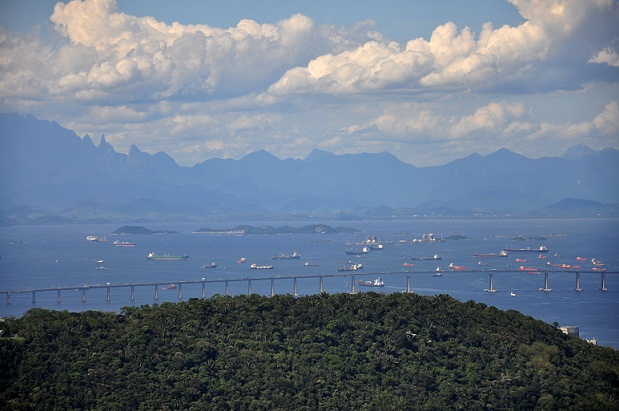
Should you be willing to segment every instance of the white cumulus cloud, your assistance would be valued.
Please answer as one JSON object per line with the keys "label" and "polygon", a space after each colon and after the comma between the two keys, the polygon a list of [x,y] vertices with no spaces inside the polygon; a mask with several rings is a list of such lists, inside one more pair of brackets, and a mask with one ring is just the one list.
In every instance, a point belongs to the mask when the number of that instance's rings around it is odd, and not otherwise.
{"label": "white cumulus cloud", "polygon": [[615,67],[619,67],[619,55],[616,50],[610,47],[606,47],[598,52],[593,58],[588,61],[591,63],[604,63]]}
{"label": "white cumulus cloud", "polygon": [[[373,41],[335,55],[325,55],[315,58],[306,66],[293,68],[286,72],[279,81],[270,87],[269,92],[279,95],[303,93],[354,93],[400,87],[406,87],[411,89],[439,87],[486,88],[495,83],[499,84],[522,78],[531,71],[534,65],[547,59],[552,47],[569,47],[569,37],[584,25],[590,15],[609,10],[612,5],[611,0],[597,0],[589,2],[577,0],[510,0],[527,20],[516,27],[505,26],[496,28],[486,22],[478,36],[467,27],[460,29],[452,21],[438,26],[428,40],[421,38],[410,40],[404,48],[396,44]],[[597,59],[610,58],[606,53]]]}

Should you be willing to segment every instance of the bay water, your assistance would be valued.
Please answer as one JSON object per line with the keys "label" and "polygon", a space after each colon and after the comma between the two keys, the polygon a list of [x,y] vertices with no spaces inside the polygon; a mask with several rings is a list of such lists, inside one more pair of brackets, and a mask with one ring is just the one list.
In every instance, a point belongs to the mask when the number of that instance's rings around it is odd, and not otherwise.
{"label": "bay water", "polygon": [[[351,292],[354,286],[356,292],[402,292],[408,290],[423,295],[447,294],[461,301],[473,300],[505,310],[513,309],[551,324],[578,326],[581,338],[597,338],[598,344],[619,348],[619,275],[619,219],[502,219],[321,222],[332,227],[344,226],[360,230],[356,233],[263,235],[197,234],[199,228],[233,228],[238,223],[152,223],[140,225],[153,230],[174,230],[174,234],[111,236],[120,225],[57,225],[0,227],[0,316],[20,316],[33,307],[73,311],[98,310],[119,312],[124,307],[174,302],[202,296],[202,278],[206,281],[205,296],[254,293],[265,295],[294,293],[294,280],[285,277],[298,276],[295,289],[299,295],[319,293],[321,287],[327,293]],[[502,258],[473,258],[474,253],[498,253],[504,248],[536,248],[544,245],[550,250],[539,259],[539,252],[512,253]],[[345,252],[370,236],[383,242],[383,249],[360,255],[349,255]],[[190,256],[187,261],[153,261],[146,258],[149,253]],[[317,222],[256,222],[249,225],[290,226],[297,228]],[[381,276],[385,287],[377,288],[358,287],[357,280],[373,280]],[[362,263],[364,268],[351,273],[337,270],[353,263]],[[606,273],[592,272],[592,258],[605,264]],[[301,259],[272,259],[274,255],[300,253]],[[114,240],[136,242],[136,247],[115,247]],[[274,266],[270,270],[250,269],[251,263]],[[148,286],[135,286],[132,301],[130,287],[117,287],[126,284],[152,284]],[[450,263],[466,267],[468,271],[454,271],[449,268]],[[520,266],[539,268],[536,274],[519,270]],[[419,261],[412,258],[429,257],[439,255],[441,260]],[[87,241],[89,235],[107,238],[105,242]],[[580,291],[575,291],[577,270],[580,274]],[[544,272],[548,272],[548,291],[540,291],[546,286]],[[558,268],[562,264],[581,267],[569,269]],[[115,286],[107,299],[107,284]],[[438,268],[444,271],[440,277],[432,273]],[[28,290],[49,289],[34,295]],[[489,292],[491,275],[495,292]],[[431,233],[438,242],[426,241]],[[202,268],[214,261],[218,267]],[[83,289],[84,285],[105,287]],[[247,263],[236,262],[244,256]],[[63,287],[59,296],[55,290]]]}

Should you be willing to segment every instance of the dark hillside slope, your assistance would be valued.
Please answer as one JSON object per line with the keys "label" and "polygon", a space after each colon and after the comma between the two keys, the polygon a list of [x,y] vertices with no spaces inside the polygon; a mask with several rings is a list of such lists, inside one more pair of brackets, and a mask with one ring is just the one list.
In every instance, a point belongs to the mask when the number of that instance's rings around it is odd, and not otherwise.
{"label": "dark hillside slope", "polygon": [[297,298],[279,295],[270,298],[258,296],[221,297],[177,303],[125,308],[122,314],[95,312],[70,313],[37,309],[2,324],[3,332],[0,342],[0,408],[16,410],[37,409],[177,409],[208,410],[217,409],[293,410],[354,409],[432,410],[439,409],[559,409],[616,410],[619,404],[619,355],[614,349],[593,346],[580,339],[569,337],[545,323],[512,311],[504,311],[471,301],[463,303],[444,295],[429,297],[406,294],[321,294]]}

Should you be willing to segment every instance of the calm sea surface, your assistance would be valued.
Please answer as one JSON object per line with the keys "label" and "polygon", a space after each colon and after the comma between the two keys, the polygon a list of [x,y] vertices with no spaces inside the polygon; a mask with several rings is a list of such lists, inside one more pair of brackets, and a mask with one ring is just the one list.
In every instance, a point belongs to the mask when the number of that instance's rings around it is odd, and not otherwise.
{"label": "calm sea surface", "polygon": [[[248,292],[270,295],[273,286],[276,293],[293,294],[294,280],[277,277],[335,274],[350,262],[363,263],[363,270],[354,272],[354,281],[373,280],[380,275],[386,287],[375,289],[355,286],[356,291],[402,292],[406,290],[409,278],[411,291],[423,295],[448,294],[461,301],[474,300],[506,310],[513,309],[547,322],[578,326],[582,338],[596,338],[599,344],[619,348],[619,275],[610,272],[619,270],[619,219],[554,219],[550,220],[453,220],[324,222],[332,227],[345,226],[361,230],[357,234],[267,235],[194,234],[199,228],[232,228],[236,223],[187,223],[143,224],[146,228],[179,231],[175,234],[136,236],[110,236],[121,225],[76,225],[0,227],[0,316],[19,316],[34,307],[74,311],[91,310],[119,311],[123,307],[199,298],[202,294],[202,284],[182,284],[182,292],[167,286],[172,283],[205,279],[206,297],[226,292],[226,279],[229,294],[244,294]],[[545,275],[522,272],[493,272],[493,294],[488,292],[491,269],[516,269],[521,266],[545,268],[547,263],[578,265],[582,271],[592,270],[591,257],[606,264],[605,285],[608,291],[601,291],[602,273],[580,273],[580,291],[576,291],[576,272],[553,267],[548,276],[550,292],[539,291],[545,286]],[[546,259],[538,259],[538,253],[512,254],[505,258],[473,258],[473,253],[498,253],[504,248],[535,248],[542,245],[549,248]],[[354,247],[351,243],[363,241],[367,236],[375,236],[384,243],[384,249],[361,256],[346,255],[346,250]],[[352,276],[323,277],[322,288],[327,293],[351,292]],[[320,291],[320,278],[301,278],[297,280],[297,294],[314,294]],[[131,300],[131,287],[112,287],[107,302],[107,288],[89,288],[85,293],[77,287],[104,285],[158,283],[154,285],[134,287],[134,301]],[[189,255],[188,261],[150,261],[145,257],[152,251],[158,254]],[[438,239],[454,235],[470,237],[465,239],[417,243],[411,241],[431,232]],[[439,267],[447,271],[450,263],[485,272],[452,271],[437,277],[430,272]],[[296,251],[302,256],[299,260],[271,260],[272,256],[282,253],[291,254]],[[316,222],[270,222],[263,225],[300,227]],[[114,240],[137,242],[134,248],[114,247]],[[428,257],[436,254],[443,258],[439,261],[413,261],[412,257]],[[250,270],[250,263],[275,266],[273,270]],[[85,240],[87,235],[106,236],[108,242],[92,242]],[[35,304],[31,292],[20,291],[44,288],[54,290],[35,293]],[[217,262],[217,268],[205,269],[202,265]],[[59,303],[57,287],[76,287],[61,291]],[[245,264],[236,263],[242,256],[248,260]],[[515,240],[513,236],[522,236],[525,240]],[[590,261],[577,261],[578,256]],[[6,297],[10,289],[10,305]],[[155,302],[155,287],[159,297]],[[519,263],[516,258],[528,260]]]}

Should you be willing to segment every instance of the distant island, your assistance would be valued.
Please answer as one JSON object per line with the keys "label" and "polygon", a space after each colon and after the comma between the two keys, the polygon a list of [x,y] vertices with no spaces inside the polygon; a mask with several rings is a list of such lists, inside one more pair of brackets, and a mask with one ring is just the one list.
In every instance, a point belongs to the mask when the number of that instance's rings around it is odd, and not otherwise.
{"label": "distant island", "polygon": [[195,231],[195,233],[213,233],[244,234],[242,235],[251,234],[325,234],[348,233],[352,233],[359,232],[359,230],[347,227],[332,227],[322,224],[314,224],[312,225],[308,225],[298,228],[287,226],[274,227],[272,226],[261,226],[257,227],[248,225],[239,225],[233,228],[222,229],[202,228]]}
{"label": "distant island", "polygon": [[161,230],[151,230],[146,228],[142,226],[122,226],[110,234],[113,235],[140,235],[163,234],[173,234],[177,231]]}

